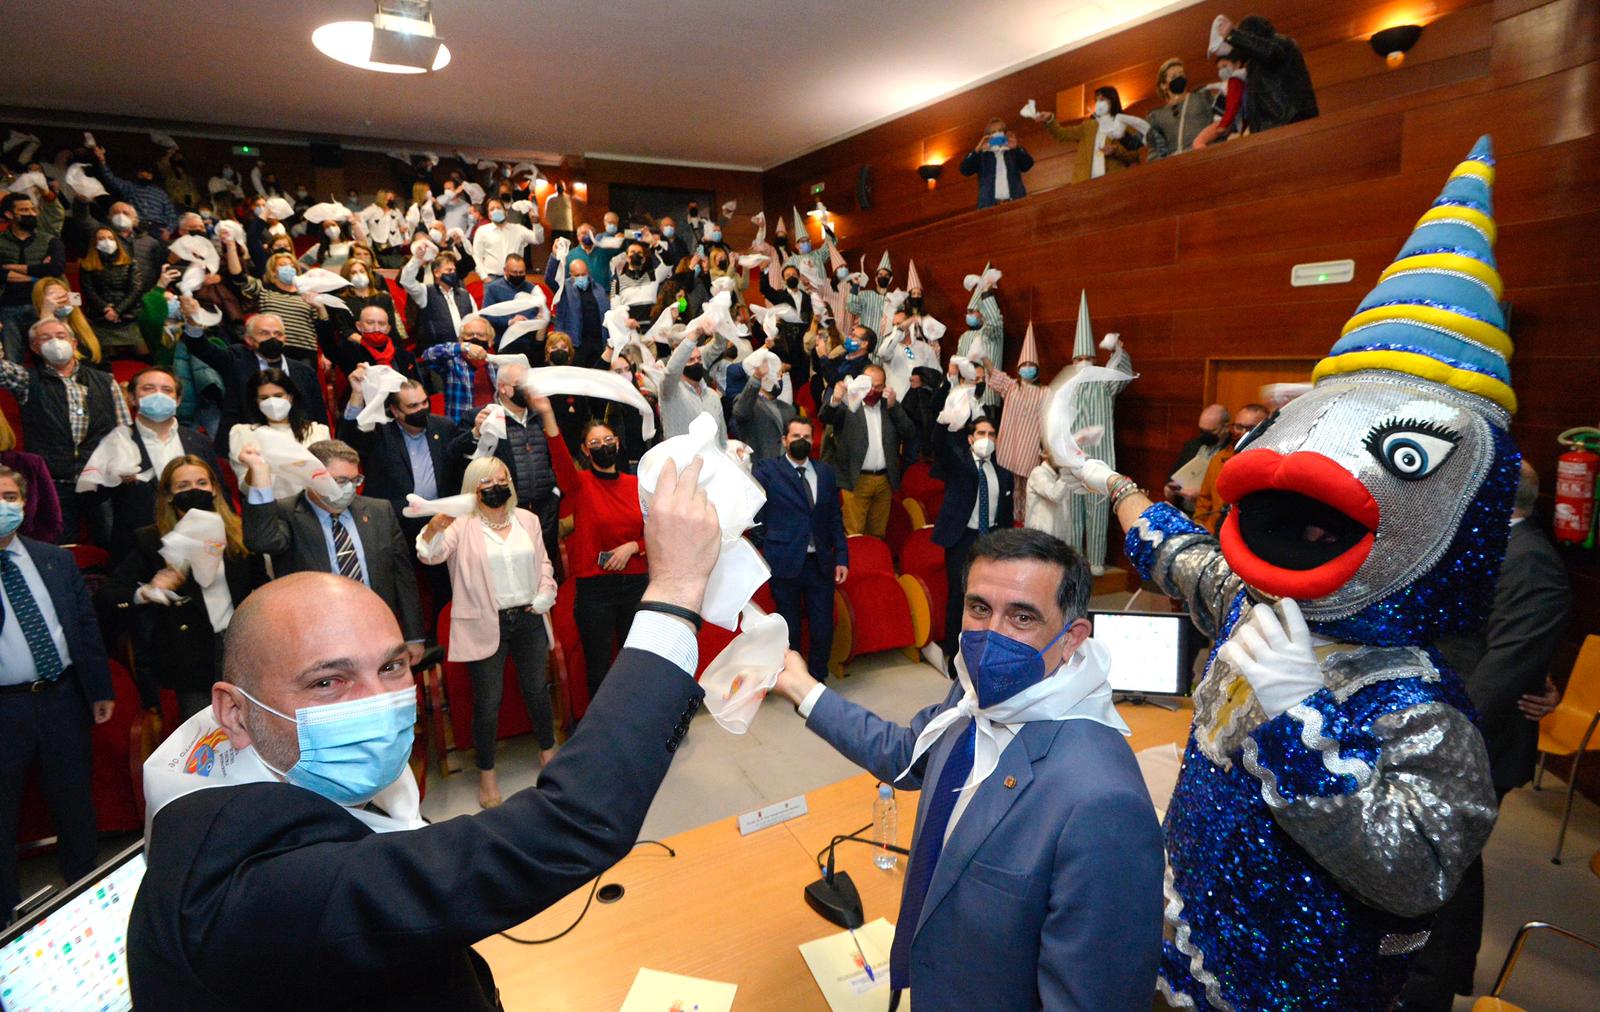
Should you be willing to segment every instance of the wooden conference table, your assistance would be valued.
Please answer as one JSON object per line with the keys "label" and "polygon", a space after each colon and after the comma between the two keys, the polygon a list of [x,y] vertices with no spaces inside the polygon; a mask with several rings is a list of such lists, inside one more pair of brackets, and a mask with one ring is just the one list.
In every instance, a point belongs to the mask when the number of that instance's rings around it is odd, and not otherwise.
{"label": "wooden conference table", "polygon": [[[476,946],[492,967],[507,1012],[612,1012],[620,1007],[640,967],[737,984],[736,1010],[827,1010],[797,946],[841,930],[812,911],[803,898],[803,887],[819,877],[814,857],[835,834],[852,832],[870,821],[875,780],[865,773],[806,794],[809,814],[742,837],[732,817],[668,838],[676,858],[653,846],[640,847],[602,878],[625,887],[624,897],[611,905],[596,901],[573,933],[550,944],[525,947],[495,935]],[[849,872],[861,893],[867,920],[896,920],[905,867],[904,860],[891,872],[875,868],[871,846],[849,843],[838,847],[836,865]],[[1133,732],[1130,744],[1135,751],[1174,741],[1182,748],[1192,713],[1186,703],[1177,713],[1151,706],[1118,706]],[[573,923],[590,891],[587,885],[510,933],[520,938],[547,938]],[[898,793],[901,843],[908,844],[915,818],[918,793]]]}

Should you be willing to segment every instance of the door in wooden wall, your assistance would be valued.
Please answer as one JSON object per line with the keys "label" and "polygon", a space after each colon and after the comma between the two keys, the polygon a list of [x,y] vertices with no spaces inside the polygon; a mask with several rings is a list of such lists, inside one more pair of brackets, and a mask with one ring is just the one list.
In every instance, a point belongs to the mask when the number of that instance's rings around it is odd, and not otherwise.
{"label": "door in wooden wall", "polygon": [[1311,357],[1233,357],[1207,359],[1206,403],[1222,403],[1231,413],[1246,404],[1263,402],[1262,387],[1276,383],[1304,383],[1310,381],[1311,372],[1318,359]]}

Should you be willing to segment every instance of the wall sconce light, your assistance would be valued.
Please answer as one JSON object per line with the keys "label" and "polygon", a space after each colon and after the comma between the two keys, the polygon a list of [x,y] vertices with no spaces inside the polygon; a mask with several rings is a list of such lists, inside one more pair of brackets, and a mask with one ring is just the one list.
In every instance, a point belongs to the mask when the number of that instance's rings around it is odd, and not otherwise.
{"label": "wall sconce light", "polygon": [[574,181],[571,185],[572,194],[575,199],[586,203],[588,200],[588,187],[586,182],[582,181]]}
{"label": "wall sconce light", "polygon": [[933,189],[943,170],[943,162],[938,162],[921,165],[917,170],[918,174],[927,184],[928,189]]}
{"label": "wall sconce light", "polygon": [[1403,63],[1406,53],[1417,43],[1424,26],[1409,24],[1395,26],[1382,30],[1371,36],[1369,43],[1375,52],[1382,57],[1391,69],[1399,67]]}

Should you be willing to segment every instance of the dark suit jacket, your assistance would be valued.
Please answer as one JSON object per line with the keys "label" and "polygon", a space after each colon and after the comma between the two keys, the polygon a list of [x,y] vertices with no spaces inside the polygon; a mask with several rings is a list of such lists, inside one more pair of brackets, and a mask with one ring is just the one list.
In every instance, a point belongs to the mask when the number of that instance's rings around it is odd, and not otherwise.
{"label": "dark suit jacket", "polygon": [[797,413],[793,405],[786,402],[761,396],[761,382],[748,379],[733,401],[732,413],[737,423],[737,436],[751,447],[753,458],[760,461],[782,458],[785,453],[782,442],[788,423]]}
{"label": "dark suit jacket", "polygon": [[[147,642],[153,645],[149,658],[155,669],[152,673],[161,686],[175,690],[206,690],[222,675],[216,664],[216,645],[201,587],[190,575],[178,592],[189,599],[186,603],[169,606],[136,603],[133,596],[139,587],[167,565],[160,554],[161,536],[153,524],[135,532],[130,550],[97,594],[106,613],[120,615],[126,622],[143,624]],[[236,606],[267,579],[260,556],[244,558],[224,557],[224,576]]]}
{"label": "dark suit jacket", "polygon": [[[133,547],[136,532],[154,523],[154,506],[160,474],[155,474],[150,481],[126,481],[107,491],[112,507],[112,525],[110,555],[113,564],[123,559]],[[177,431],[182,454],[198,456],[210,464],[218,480],[222,480],[222,471],[212,442],[198,431],[180,424]],[[151,467],[150,456],[137,423],[131,433],[134,444],[139,451],[141,473]]]}
{"label": "dark suit jacket", "polygon": [[[834,427],[836,446],[834,465],[837,469],[840,487],[853,490],[868,448],[867,415],[865,410],[850,411],[844,402],[834,404],[825,390],[828,401],[818,412],[819,420]],[[882,444],[885,458],[886,472],[891,488],[898,488],[901,477],[901,444],[911,438],[914,432],[910,418],[897,401],[892,407],[884,404],[879,412]]]}
{"label": "dark suit jacket", "polygon": [[376,834],[335,804],[300,787],[279,783],[205,789],[180,798],[154,815],[147,854],[148,870],[134,902],[128,933],[128,961],[135,1008],[156,1010],[208,1007],[272,1010],[485,1010],[495,1008],[492,975],[470,946],[495,932],[510,929],[597,876],[629,852],[703,692],[680,668],[646,651],[623,649],[580,726],[535,785],[508,797],[501,807],[408,832]]}
{"label": "dark suit jacket", "polygon": [[[364,491],[367,496],[388,500],[397,517],[406,504],[404,496],[415,491],[411,461],[399,423],[392,422],[375,426],[372,432],[362,432],[354,419],[345,419],[340,423],[339,438],[347,443],[361,455],[366,481]],[[448,496],[459,492],[463,467],[460,456],[449,453],[451,441],[458,435],[457,425],[447,417],[430,414],[425,429],[439,495]]]}
{"label": "dark suit jacket", "polygon": [[[73,555],[65,549],[21,536],[21,543],[37,568],[61,624],[72,663],[85,696],[86,705],[114,699],[106,652],[91,597]],[[9,611],[0,622],[16,621]]]}
{"label": "dark suit jacket", "polygon": [[1516,706],[1519,696],[1540,691],[1567,624],[1571,594],[1564,563],[1551,543],[1530,519],[1513,525],[1487,625],[1477,634],[1446,639],[1437,644],[1447,663],[1463,678],[1473,705],[1477,709],[1497,792],[1518,788],[1531,779],[1537,759],[1538,723],[1526,718]]}
{"label": "dark suit jacket", "polygon": [[793,464],[786,459],[763,459],[755,464],[753,475],[766,491],[767,499],[757,518],[762,551],[775,578],[792,578],[799,575],[806,559],[808,538],[815,544],[819,557],[834,566],[848,566],[847,537],[843,526],[841,499],[833,469],[824,463],[812,460],[807,466],[815,469],[817,482],[816,507],[807,506],[807,492]]}
{"label": "dark suit jacket", "polygon": [[[229,430],[244,417],[242,403],[250,378],[260,371],[257,354],[241,343],[221,348],[208,339],[209,335],[194,337],[185,335],[184,342],[190,353],[217,372],[225,385],[222,414],[214,443],[220,453],[227,453]],[[307,363],[284,357],[284,369],[296,386],[296,399],[311,420],[329,424],[327,408],[314,368]]]}
{"label": "dark suit jacket", "polygon": [[[979,182],[978,209],[995,205],[996,162],[989,151],[969,151],[959,164],[959,170],[963,176],[977,175]],[[1032,168],[1034,160],[1024,148],[1019,146],[1004,151],[1002,156],[1005,164],[1011,201],[1027,195],[1021,175]]]}
{"label": "dark suit jacket", "polygon": [[[1147,1008],[1161,947],[1163,848],[1155,811],[1130,748],[1117,731],[1088,719],[1026,723],[999,758],[999,766],[975,791],[942,848],[917,925],[900,924],[899,930],[914,930],[910,959],[912,1000],[918,1008],[1005,1010],[1137,1010]],[[849,759],[903,790],[936,785],[951,749],[967,728],[967,719],[952,725],[901,781],[918,735],[935,716],[960,700],[959,685],[940,703],[920,711],[906,727],[885,721],[833,690],[821,694],[806,725]],[[921,837],[927,805],[920,806],[912,844]]]}
{"label": "dark suit jacket", "polygon": [[[395,512],[387,501],[357,494],[349,508],[361,536],[369,586],[391,607],[408,642],[424,640],[425,636],[411,552],[401,532]],[[281,576],[300,571],[336,573],[321,523],[303,495],[262,504],[246,503],[242,512],[245,544],[254,553],[272,556],[274,574]]]}
{"label": "dark suit jacket", "polygon": [[[936,460],[945,482],[945,494],[934,525],[932,540],[943,548],[953,546],[966,533],[968,521],[977,502],[979,473],[965,438],[959,433],[951,433],[941,424],[933,435]],[[1012,474],[991,459],[990,464],[996,471],[1000,492],[999,501],[991,504],[991,527],[997,528],[1014,526],[1014,483]]]}

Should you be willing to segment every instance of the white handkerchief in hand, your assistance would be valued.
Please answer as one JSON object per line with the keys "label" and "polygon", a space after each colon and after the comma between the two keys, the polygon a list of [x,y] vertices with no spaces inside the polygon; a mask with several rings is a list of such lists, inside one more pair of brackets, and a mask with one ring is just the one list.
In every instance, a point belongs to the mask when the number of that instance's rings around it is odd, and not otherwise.
{"label": "white handkerchief in hand", "polygon": [[519,293],[509,300],[488,305],[481,308],[478,313],[485,316],[504,316],[525,315],[538,312],[545,307],[545,300],[542,290],[535,288],[529,292]]}
{"label": "white handkerchief in hand", "polygon": [[748,269],[761,266],[768,263],[770,258],[764,254],[757,253],[741,254],[737,259],[738,267],[742,269]]}
{"label": "white handkerchief in hand", "polygon": [[925,316],[920,319],[923,336],[928,342],[936,344],[945,335],[947,328],[935,318]]}
{"label": "white handkerchief in hand", "polygon": [[361,432],[371,432],[377,424],[386,424],[394,420],[386,408],[385,401],[389,395],[398,391],[406,380],[404,375],[387,365],[368,364],[361,384],[362,392],[365,403],[356,420]]}
{"label": "white handkerchief in hand", "polygon": [[497,347],[502,349],[526,334],[537,331],[546,321],[539,319],[526,319],[521,321],[509,324],[502,333]]}
{"label": "white handkerchief in hand", "polygon": [[766,235],[766,221],[764,212],[759,212],[751,218],[752,223],[757,226],[757,231],[752,246],[758,247],[765,243]]}
{"label": "white handkerchief in hand", "polygon": [[530,370],[525,385],[546,396],[561,395],[606,399],[630,406],[641,414],[641,435],[647,440],[653,438],[656,431],[653,408],[632,381],[610,370],[572,366],[551,366]]}
{"label": "white handkerchief in hand", "polygon": [[428,500],[414,493],[407,493],[406,498],[407,505],[401,510],[403,515],[412,518],[429,517],[440,514],[460,518],[472,515],[477,506],[478,500],[475,494],[460,494],[433,500]]}
{"label": "white handkerchief in hand", "polygon": [[111,488],[133,478],[139,472],[140,455],[133,441],[131,428],[119,426],[108,432],[94,449],[77,479],[75,488],[76,492],[87,492],[99,487]]}
{"label": "white handkerchief in hand", "polygon": [[77,163],[68,167],[62,178],[62,183],[74,199],[80,201],[89,201],[107,195],[108,191],[102,183],[87,173],[85,163]]}
{"label": "white handkerchief in hand", "polygon": [[974,397],[975,388],[971,385],[960,385],[952,388],[947,395],[945,403],[936,420],[952,432],[960,432],[975,415],[978,405]]}
{"label": "white handkerchief in hand", "polygon": [[571,240],[564,236],[556,239],[552,246],[552,255],[560,260],[564,260],[571,250]]}
{"label": "white handkerchief in hand", "polygon": [[1040,116],[1034,99],[1030,98],[1024,106],[1019,110],[1019,115],[1023,118],[1033,120],[1038,120]]}
{"label": "white handkerchief in hand", "polygon": [[[706,621],[730,630],[736,628],[741,611],[758,589],[770,579],[770,569],[759,551],[742,537],[723,540],[717,562],[708,580],[701,610]],[[754,480],[735,462],[728,460],[729,465],[742,477],[754,484]]]}
{"label": "white handkerchief in hand", "polygon": [[957,355],[950,358],[950,364],[955,366],[961,379],[968,381],[976,380],[976,368],[969,358]]}
{"label": "white handkerchief in hand", "polygon": [[281,222],[285,221],[294,215],[293,205],[287,199],[280,197],[268,197],[265,202],[268,216]]}
{"label": "white handkerchief in hand", "polygon": [[511,209],[528,216],[532,217],[536,215],[534,205],[531,200],[523,199],[512,202]]}
{"label": "white handkerchief in hand", "polygon": [[635,332],[629,328],[627,324],[630,318],[627,307],[619,304],[612,307],[604,314],[602,322],[607,334],[607,343],[615,355],[619,353],[633,341]]}
{"label": "white handkerchief in hand", "polygon": [[7,189],[12,193],[27,193],[31,192],[44,193],[48,187],[48,183],[42,172],[24,172],[16,177]]}
{"label": "white handkerchief in hand", "polygon": [[485,192],[479,184],[471,182],[467,182],[463,184],[463,189],[474,204],[481,204],[485,196]]}
{"label": "white handkerchief in hand", "polygon": [[[472,455],[474,459],[493,455],[498,442],[507,437],[505,412],[503,406],[494,404],[489,407],[488,414],[480,428],[480,439]],[[518,356],[505,356],[509,358]]]}
{"label": "white handkerchief in hand", "polygon": [[316,224],[323,224],[329,221],[347,221],[351,216],[350,210],[342,204],[331,202],[321,202],[311,206],[303,213],[303,217],[306,221]]}
{"label": "white handkerchief in hand", "polygon": [[1214,19],[1210,29],[1207,53],[1208,57],[1214,58],[1231,55],[1232,46],[1224,40],[1232,25],[1226,15],[1219,14]]}
{"label": "white handkerchief in hand", "polygon": [[1106,335],[1099,343],[1100,348],[1108,352],[1114,351],[1120,339],[1120,334],[1113,332]]}
{"label": "white handkerchief in hand", "polygon": [[707,709],[720,726],[734,734],[746,733],[767,693],[774,687],[784,664],[788,641],[788,625],[780,614],[765,614],[753,603],[743,608],[740,632],[706,668],[700,678]]}
{"label": "white handkerchief in hand", "polygon": [[689,432],[663,441],[649,450],[639,462],[637,474],[642,509],[647,513],[661,471],[667,461],[672,460],[680,472],[698,457],[705,462],[698,483],[716,510],[724,540],[737,538],[754,522],[754,517],[766,500],[763,488],[724,455],[716,443],[717,429],[715,419],[703,413],[691,422]]}
{"label": "white handkerchief in hand", "polygon": [[203,263],[190,263],[185,269],[178,285],[179,294],[192,296],[197,290],[203,286],[208,275],[208,271]]}
{"label": "white handkerchief in hand", "polygon": [[1059,378],[1052,383],[1053,391],[1046,404],[1041,438],[1053,463],[1061,467],[1083,458],[1083,445],[1093,446],[1099,442],[1104,430],[1096,425],[1082,430],[1074,430],[1078,413],[1077,400],[1079,391],[1083,385],[1099,383],[1124,383],[1136,378],[1118,370],[1100,366],[1085,366],[1064,380]]}
{"label": "white handkerchief in hand", "polygon": [[85,147],[92,149],[98,146],[93,133],[85,130],[83,134]]}
{"label": "white handkerchief in hand", "polygon": [[204,304],[200,304],[192,315],[191,322],[203,328],[215,327],[221,323],[222,317],[220,310],[207,308]]}
{"label": "white handkerchief in hand", "polygon": [[212,585],[221,573],[226,545],[226,533],[223,518],[217,513],[207,509],[190,509],[161,540],[160,555],[167,564],[180,572],[188,573],[203,587]]}
{"label": "white handkerchief in hand", "polygon": [[157,131],[149,131],[148,134],[150,140],[154,143],[165,148],[171,149],[175,149],[179,146],[175,139],[165,133]]}
{"label": "white handkerchief in hand", "polygon": [[245,241],[245,235],[242,224],[231,219],[225,219],[217,222],[216,227],[217,240],[226,240],[231,239],[235,242],[242,245]]}
{"label": "white handkerchief in hand", "polygon": [[731,200],[724,202],[721,206],[721,213],[724,220],[730,218],[736,210],[738,205],[737,200]]}
{"label": "white handkerchief in hand", "polygon": [[281,478],[295,493],[310,488],[324,498],[335,498],[341,490],[323,464],[295,439],[291,433],[265,426],[253,430],[248,441],[256,445],[275,478]]}
{"label": "white handkerchief in hand", "polygon": [[[531,368],[531,364],[527,357],[524,353],[515,353],[511,354],[496,354],[487,356],[486,361],[500,369],[509,365],[521,366],[525,369]],[[532,384],[523,384],[528,387]]]}
{"label": "white handkerchief in hand", "polygon": [[775,352],[762,348],[752,352],[743,360],[742,364],[747,376],[753,378],[755,369],[764,369],[764,373],[759,382],[763,391],[770,391],[780,383],[782,377],[781,362]]}
{"label": "white handkerchief in hand", "polygon": [[767,338],[776,338],[778,334],[778,325],[780,321],[794,323],[799,321],[799,315],[791,303],[785,302],[777,306],[763,306],[752,304],[749,309],[759,322],[763,331]]}
{"label": "white handkerchief in hand", "polygon": [[335,291],[349,286],[349,281],[333,271],[318,267],[307,270],[295,278],[295,285],[300,294],[312,301],[331,308],[349,309],[343,301],[327,293]]}
{"label": "white handkerchief in hand", "polygon": [[220,265],[220,255],[214,243],[204,235],[186,235],[172,241],[167,248],[169,252],[190,263],[202,264],[208,273],[216,273]]}
{"label": "white handkerchief in hand", "polygon": [[872,386],[872,377],[864,373],[847,380],[845,395],[845,402],[848,409],[853,412],[858,410]]}

